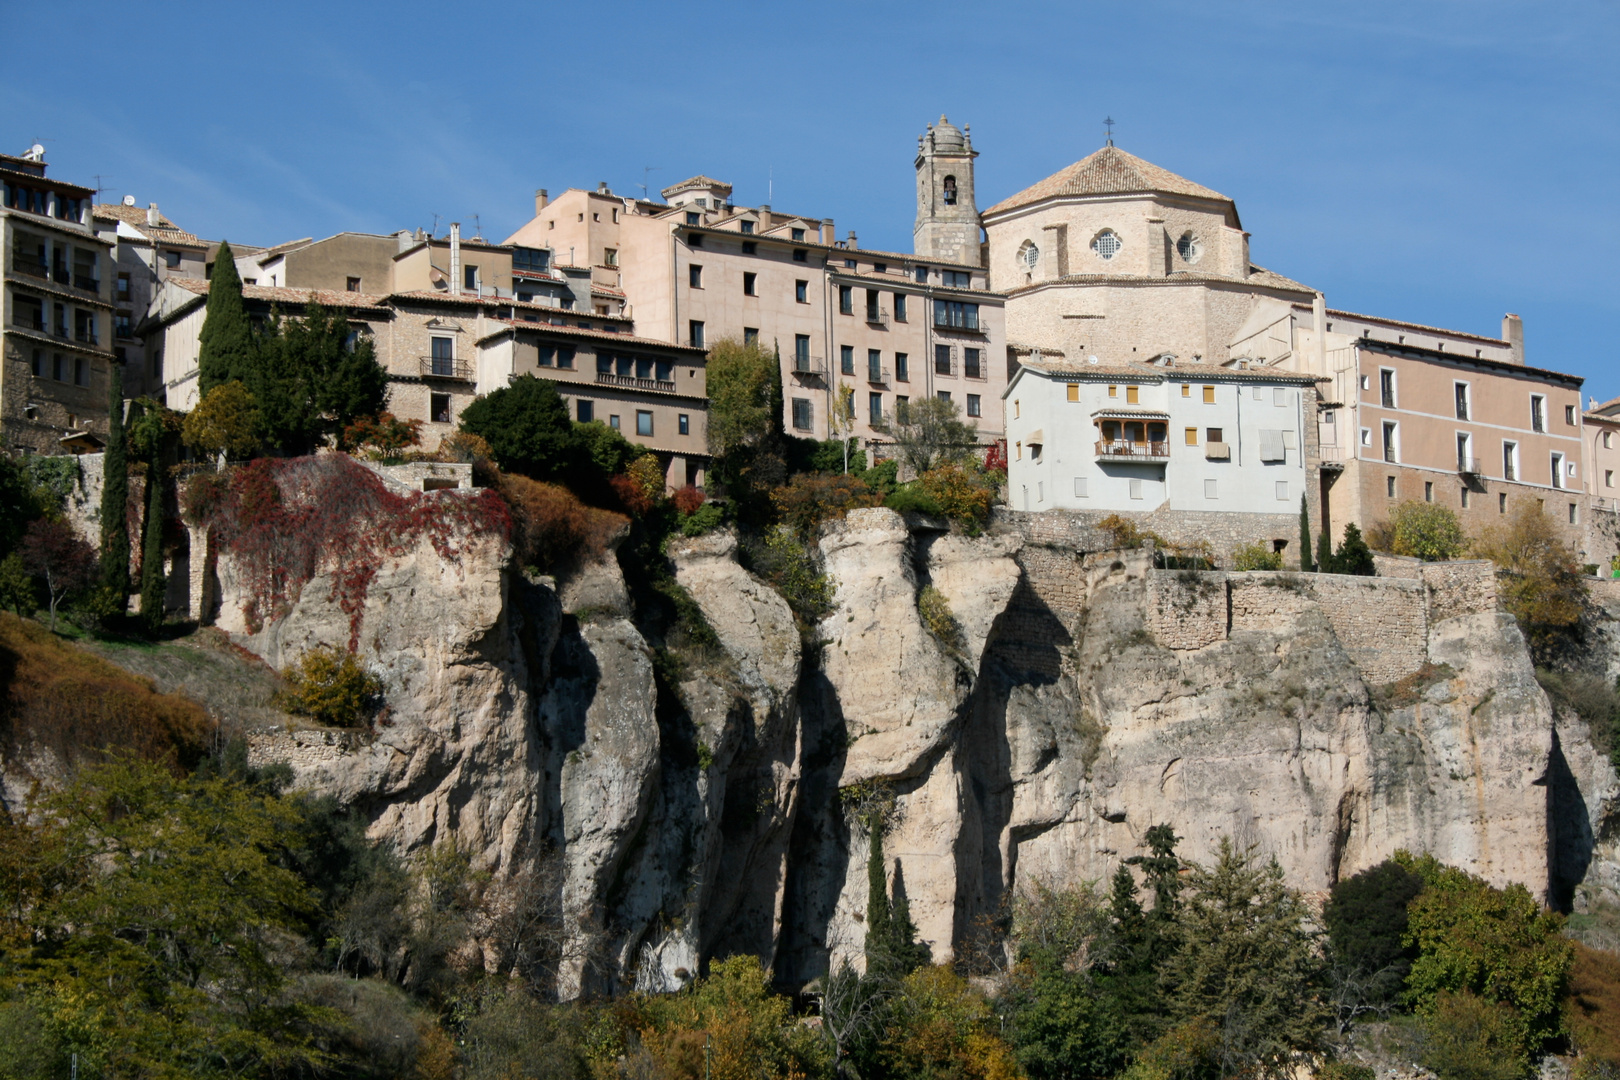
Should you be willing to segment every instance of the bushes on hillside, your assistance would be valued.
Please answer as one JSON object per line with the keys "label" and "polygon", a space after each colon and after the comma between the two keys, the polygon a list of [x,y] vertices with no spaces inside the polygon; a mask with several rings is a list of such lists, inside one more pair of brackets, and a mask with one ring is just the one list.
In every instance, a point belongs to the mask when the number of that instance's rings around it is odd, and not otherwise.
{"label": "bushes on hillside", "polygon": [[1282,553],[1274,551],[1262,542],[1257,541],[1237,548],[1233,551],[1231,568],[1235,571],[1280,571],[1283,567]]}
{"label": "bushes on hillside", "polygon": [[1468,540],[1455,513],[1445,505],[1409,500],[1399,504],[1391,513],[1387,525],[1381,529],[1381,538],[1387,536],[1387,550],[1397,555],[1419,558],[1424,561],[1446,561],[1460,558],[1468,547]]}
{"label": "bushes on hillside", "polygon": [[1491,560],[1509,573],[1498,585],[1504,604],[1530,636],[1533,647],[1544,646],[1553,635],[1579,622],[1589,590],[1575,555],[1564,539],[1558,526],[1541,508],[1526,501],[1515,510],[1506,523],[1486,528],[1475,541],[1474,549],[1477,555]]}
{"label": "bushes on hillside", "polygon": [[511,509],[513,521],[513,543],[523,563],[547,571],[575,560],[593,561],[601,558],[611,542],[628,528],[629,522],[624,516],[586,505],[566,487],[534,480],[518,474],[500,474],[498,491]]}
{"label": "bushes on hillside", "polygon": [[382,698],[380,681],[363,667],[354,653],[331,646],[320,646],[308,650],[282,672],[288,686],[281,695],[281,703],[289,712],[306,717],[325,726],[348,727],[362,726],[377,710]]}

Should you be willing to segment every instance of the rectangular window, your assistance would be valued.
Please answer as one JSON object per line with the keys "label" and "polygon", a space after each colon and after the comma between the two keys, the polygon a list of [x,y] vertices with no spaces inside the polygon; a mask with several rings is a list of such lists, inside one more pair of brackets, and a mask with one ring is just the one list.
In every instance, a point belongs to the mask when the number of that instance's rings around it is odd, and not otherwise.
{"label": "rectangular window", "polygon": [[1386,498],[1395,499],[1397,490],[1397,478],[1394,476],[1386,476]]}
{"label": "rectangular window", "polygon": [[807,431],[811,430],[813,421],[812,400],[805,398],[793,398],[792,403],[792,423],[795,430]]}
{"label": "rectangular window", "polygon": [[977,304],[956,301],[934,300],[934,323],[936,327],[977,331],[979,327]]}
{"label": "rectangular window", "polygon": [[31,375],[35,377],[44,377],[45,371],[45,363],[43,350],[37,348],[32,350],[31,365]]}
{"label": "rectangular window", "polygon": [[173,250],[165,250],[163,255],[166,268],[175,269],[181,265],[181,252]]}
{"label": "rectangular window", "polygon": [[436,423],[451,423],[451,415],[450,394],[432,393],[430,397],[430,421]]}
{"label": "rectangular window", "polygon": [[810,370],[810,336],[801,334],[795,336],[794,348],[795,371],[806,372]]}
{"label": "rectangular window", "polygon": [[743,241],[741,246],[743,255],[753,255],[757,253],[757,243],[754,241]]}
{"label": "rectangular window", "polygon": [[126,272],[121,272],[117,275],[116,282],[116,299],[125,301],[129,300],[131,295],[131,281],[130,274]]}
{"label": "rectangular window", "polygon": [[[903,395],[897,395],[895,401],[895,419],[900,423],[906,423],[908,416],[909,396]],[[850,406],[853,407],[853,401]]]}
{"label": "rectangular window", "polygon": [[1518,464],[1518,447],[1516,443],[1504,441],[1503,446],[1503,480],[1512,481],[1517,480]]}
{"label": "rectangular window", "polygon": [[881,317],[880,310],[879,291],[871,289],[865,290],[866,322],[879,322]]}
{"label": "rectangular window", "polygon": [[[598,352],[596,360],[597,373],[610,375],[615,374],[614,356],[607,352]],[[621,358],[627,365],[630,358]]]}
{"label": "rectangular window", "polygon": [[1424,501],[1432,503],[1434,494],[1434,486],[1433,482],[1425,481],[1424,486]]}
{"label": "rectangular window", "polygon": [[1470,419],[1469,383],[1464,382],[1454,382],[1455,411],[1456,419],[1466,421]]}
{"label": "rectangular window", "polygon": [[752,327],[744,327],[743,334],[745,345],[757,344],[759,332],[758,328]]}
{"label": "rectangular window", "polygon": [[464,280],[463,285],[465,290],[477,292],[479,285],[478,267],[475,265],[467,265],[463,267]]}
{"label": "rectangular window", "polygon": [[895,353],[895,377],[897,381],[905,382],[909,381],[909,358],[907,353],[900,352]]}
{"label": "rectangular window", "polygon": [[1395,373],[1392,369],[1380,369],[1380,398],[1382,406],[1386,408],[1396,408]]}
{"label": "rectangular window", "polygon": [[1190,398],[1191,394],[1191,388],[1190,384],[1181,384],[1180,389],[1182,398]]}
{"label": "rectangular window", "polygon": [[357,293],[361,291],[361,277],[346,277],[346,292]]}
{"label": "rectangular window", "polygon": [[1070,402],[1079,402],[1080,398],[1080,388],[1078,384],[1067,384],[1066,391],[1066,399]]}
{"label": "rectangular window", "polygon": [[114,329],[115,337],[121,339],[130,339],[133,335],[133,321],[131,312],[117,312],[114,317]]}
{"label": "rectangular window", "polygon": [[1107,396],[1111,398],[1117,397],[1117,386],[1113,385],[1109,385],[1107,388]]}
{"label": "rectangular window", "polygon": [[692,211],[685,212],[685,223],[690,226],[700,225],[701,217],[700,213]]}
{"label": "rectangular window", "polygon": [[694,288],[702,288],[702,266],[697,264],[690,264],[688,268],[689,272],[689,287]]}
{"label": "rectangular window", "polygon": [[977,418],[981,416],[981,396],[976,394],[968,394],[966,400],[966,416],[973,418]]}
{"label": "rectangular window", "polygon": [[1359,434],[1359,439],[1361,447],[1371,447],[1371,428],[1361,428]]}
{"label": "rectangular window", "polygon": [[1545,396],[1533,394],[1530,399],[1531,409],[1531,425],[1534,432],[1546,432]]}
{"label": "rectangular window", "polygon": [[880,350],[868,349],[868,382],[881,382],[883,378]]}
{"label": "rectangular window", "polygon": [[704,348],[704,321],[692,320],[689,323],[689,344],[695,348]]}
{"label": "rectangular window", "polygon": [[907,322],[907,295],[900,293],[893,294],[894,312],[894,317],[897,322]]}
{"label": "rectangular window", "polygon": [[964,350],[964,377],[975,379],[984,377],[981,362],[981,349],[967,346]]}
{"label": "rectangular window", "polygon": [[453,356],[454,338],[434,336],[430,340],[431,355],[430,362],[430,373],[436,376],[446,377],[454,375],[454,361]]}
{"label": "rectangular window", "polygon": [[66,375],[65,360],[62,354],[58,353],[54,353],[52,357],[52,379],[59,382],[66,381]]}
{"label": "rectangular window", "polygon": [[1565,405],[1565,421],[1567,426],[1575,426],[1576,422],[1576,406],[1572,405]]}
{"label": "rectangular window", "polygon": [[804,249],[794,249],[793,254],[793,261],[801,263],[807,263],[807,258],[808,252]]}
{"label": "rectangular window", "polygon": [[1216,400],[1216,390],[1215,386],[1209,385],[1202,386],[1202,399],[1204,404],[1214,404]]}
{"label": "rectangular window", "polygon": [[945,287],[958,288],[970,288],[972,284],[970,271],[961,271],[941,270],[942,283]]}
{"label": "rectangular window", "polygon": [[1196,427],[1186,427],[1184,431],[1185,445],[1192,446],[1199,446],[1198,431]]}
{"label": "rectangular window", "polygon": [[1398,462],[1397,449],[1397,425],[1393,422],[1385,421],[1382,426],[1383,438],[1383,459],[1387,462]]}
{"label": "rectangular window", "polygon": [[1458,469],[1459,473],[1470,474],[1478,472],[1477,464],[1471,457],[1471,436],[1466,433],[1458,433],[1456,437]]}
{"label": "rectangular window", "polygon": [[873,427],[882,423],[882,393],[869,393],[869,422]]}
{"label": "rectangular window", "polygon": [[1223,436],[1224,432],[1222,428],[1216,428],[1212,427],[1206,429],[1206,441],[1209,443],[1224,443]]}
{"label": "rectangular window", "polygon": [[1578,508],[1576,503],[1572,502],[1568,504],[1568,524],[1575,525],[1579,523],[1578,516]]}
{"label": "rectangular window", "polygon": [[1039,481],[1037,484],[1037,502],[1044,502],[1044,481]]}
{"label": "rectangular window", "polygon": [[1126,387],[1126,402],[1129,404],[1139,404],[1139,388],[1133,384]]}
{"label": "rectangular window", "polygon": [[1207,499],[1214,499],[1218,498],[1217,489],[1217,481],[1213,479],[1206,479],[1204,482],[1204,497]]}
{"label": "rectangular window", "polygon": [[82,357],[74,357],[74,384],[78,386],[87,386],[89,381],[88,376],[89,370],[88,361]]}
{"label": "rectangular window", "polygon": [[694,249],[701,249],[704,245],[704,238],[702,234],[688,234],[687,241],[689,248]]}
{"label": "rectangular window", "polygon": [[1499,514],[1505,514],[1507,510],[1507,497],[1506,493],[1499,493],[1498,501],[1499,505]]}
{"label": "rectangular window", "polygon": [[840,314],[849,315],[853,315],[853,287],[847,286],[839,286],[839,310]]}
{"label": "rectangular window", "polygon": [[1553,488],[1562,488],[1564,484],[1564,456],[1559,453],[1551,453],[1550,460],[1551,483]]}
{"label": "rectangular window", "polygon": [[936,391],[936,398],[941,401],[946,402],[950,402],[952,399],[952,394],[948,391]]}
{"label": "rectangular window", "polygon": [[556,349],[551,346],[546,346],[542,345],[537,348],[537,365],[541,367],[551,367],[555,365],[555,357]]}
{"label": "rectangular window", "polygon": [[743,277],[743,290],[745,295],[750,296],[757,296],[756,286],[757,274],[753,272],[744,272]]}
{"label": "rectangular window", "polygon": [[621,430],[620,416],[617,414],[610,414],[608,421],[610,428],[616,431]]}
{"label": "rectangular window", "polygon": [[1254,400],[1258,401],[1262,400],[1262,389],[1259,385],[1252,388],[1252,395]]}
{"label": "rectangular window", "polygon": [[847,375],[854,376],[854,347],[845,345],[840,347],[840,373]]}
{"label": "rectangular window", "polygon": [[512,262],[514,270],[543,274],[549,272],[550,252],[542,249],[519,247],[514,247],[512,253]]}
{"label": "rectangular window", "polygon": [[573,369],[576,351],[574,346],[559,346],[557,352],[557,367],[560,369]]}
{"label": "rectangular window", "polygon": [[919,283],[926,283],[928,278],[928,268],[924,266],[919,266],[915,268],[915,280]]}
{"label": "rectangular window", "polygon": [[1141,500],[1143,497],[1143,483],[1141,479],[1133,478],[1129,480],[1129,498],[1133,500]]}
{"label": "rectangular window", "polygon": [[1287,389],[1280,387],[1275,387],[1273,390],[1273,405],[1279,407],[1286,407],[1287,403]]}
{"label": "rectangular window", "polygon": [[1287,481],[1277,481],[1275,485],[1276,497],[1277,501],[1288,501],[1289,497],[1289,486]]}
{"label": "rectangular window", "polygon": [[798,303],[807,303],[807,281],[801,280],[795,281],[795,298]]}
{"label": "rectangular window", "polygon": [[[1604,475],[1604,486],[1611,489],[1614,485],[1614,470],[1605,470]],[[38,354],[36,350],[36,358]]]}
{"label": "rectangular window", "polygon": [[640,436],[650,436],[654,435],[653,424],[653,413],[649,410],[636,410],[636,433]]}
{"label": "rectangular window", "polygon": [[755,222],[751,220],[744,220],[740,222],[740,230],[743,235],[753,235],[755,227]]}
{"label": "rectangular window", "polygon": [[1087,478],[1081,477],[1074,477],[1074,496],[1078,498],[1084,498],[1088,497],[1088,487]]}
{"label": "rectangular window", "polygon": [[790,231],[790,238],[792,242],[803,242],[805,238],[805,230],[802,228],[792,228]]}
{"label": "rectangular window", "polygon": [[952,375],[951,352],[951,346],[943,344],[936,344],[934,354],[934,370],[937,375]]}
{"label": "rectangular window", "polygon": [[1462,509],[1468,509],[1470,506],[1470,497],[1471,493],[1469,488],[1465,487],[1460,489],[1460,501]]}

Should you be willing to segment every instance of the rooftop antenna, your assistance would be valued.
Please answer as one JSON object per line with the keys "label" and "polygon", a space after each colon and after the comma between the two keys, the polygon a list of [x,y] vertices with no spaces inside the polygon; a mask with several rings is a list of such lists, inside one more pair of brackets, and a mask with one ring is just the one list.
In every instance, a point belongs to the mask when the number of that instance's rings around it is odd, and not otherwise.
{"label": "rooftop antenna", "polygon": [[643,201],[651,201],[648,192],[648,186],[646,182],[651,171],[658,171],[661,167],[645,166],[643,170],[643,181],[638,185],[643,192]]}
{"label": "rooftop antenna", "polygon": [[768,169],[768,198],[770,205],[774,205],[774,169],[771,165]]}
{"label": "rooftop antenna", "polygon": [[479,216],[476,212],[474,215],[474,231],[472,239],[477,240],[482,240],[481,227],[479,220]]}
{"label": "rooftop antenna", "polygon": [[1114,144],[1112,136],[1113,127],[1116,126],[1110,115],[1104,119],[1106,131],[1106,145],[1113,148]]}
{"label": "rooftop antenna", "polygon": [[430,237],[436,236],[437,225],[441,215],[435,211],[433,214],[433,223],[430,229],[429,234]]}
{"label": "rooftop antenna", "polygon": [[111,188],[103,182],[113,178],[102,174],[94,174],[92,178],[96,181],[95,194],[97,196]]}

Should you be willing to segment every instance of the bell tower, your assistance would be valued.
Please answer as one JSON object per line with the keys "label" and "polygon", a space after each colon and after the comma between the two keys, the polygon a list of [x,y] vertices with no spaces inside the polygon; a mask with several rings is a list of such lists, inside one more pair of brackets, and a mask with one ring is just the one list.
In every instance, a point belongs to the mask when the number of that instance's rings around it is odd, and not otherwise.
{"label": "bell tower", "polygon": [[981,227],[974,194],[974,152],[968,130],[956,128],[942,115],[937,125],[930,125],[926,133],[920,137],[915,165],[917,180],[917,215],[914,227],[914,253],[947,261],[978,266],[981,261]]}

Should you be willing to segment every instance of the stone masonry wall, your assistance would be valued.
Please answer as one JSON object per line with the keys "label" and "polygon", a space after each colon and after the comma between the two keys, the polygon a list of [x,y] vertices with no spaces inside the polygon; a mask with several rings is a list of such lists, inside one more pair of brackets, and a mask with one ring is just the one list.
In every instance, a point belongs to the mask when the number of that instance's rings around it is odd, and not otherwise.
{"label": "stone masonry wall", "polygon": [[360,733],[317,728],[297,729],[276,726],[246,732],[249,765],[255,767],[282,762],[290,763],[297,772],[324,765],[352,753],[362,745]]}
{"label": "stone masonry wall", "polygon": [[[1170,545],[1192,547],[1205,543],[1218,565],[1227,565],[1237,547],[1258,542],[1270,547],[1275,540],[1287,541],[1287,559],[1297,563],[1299,520],[1297,511],[1275,514],[1173,510],[1162,508],[1149,512],[1120,512],[1116,515],[1160,536]],[[1113,545],[1111,535],[1097,526],[1114,511],[1067,511],[1022,512],[997,509],[996,521],[1021,530],[1029,543],[1069,545],[1085,551],[1105,550]]]}
{"label": "stone masonry wall", "polygon": [[1155,572],[1148,575],[1148,624],[1157,641],[1167,647],[1180,650],[1198,649],[1227,637],[1230,616],[1227,577],[1225,573]]}

